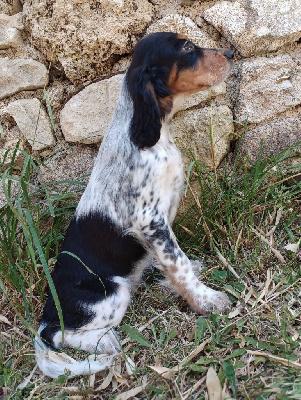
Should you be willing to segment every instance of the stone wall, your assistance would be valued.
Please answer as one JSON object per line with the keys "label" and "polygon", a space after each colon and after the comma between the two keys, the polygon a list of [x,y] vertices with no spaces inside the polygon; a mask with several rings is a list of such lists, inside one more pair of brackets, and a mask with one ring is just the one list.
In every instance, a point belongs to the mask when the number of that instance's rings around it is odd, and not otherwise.
{"label": "stone wall", "polygon": [[[253,161],[257,156],[262,139],[265,153],[278,151],[301,140],[301,0],[238,0],[234,1],[160,0],[35,0],[0,0],[0,116],[4,133],[0,140],[0,160],[18,141],[21,149],[32,150],[42,158],[44,165],[39,179],[43,182],[62,179],[73,179],[90,172],[99,145],[110,121],[119,92],[123,75],[129,63],[134,45],[144,34],[159,31],[172,31],[188,35],[198,46],[231,49],[235,50],[235,66],[228,80],[211,91],[201,92],[188,99],[173,121],[176,140],[183,152],[190,150],[210,169],[216,167],[228,151],[231,142],[242,134],[242,127],[248,119],[242,149]],[[212,115],[214,158],[210,136],[210,121]],[[10,159],[8,155],[2,166],[3,171]],[[0,188],[0,206],[5,203]],[[51,114],[46,110],[51,106]]]}

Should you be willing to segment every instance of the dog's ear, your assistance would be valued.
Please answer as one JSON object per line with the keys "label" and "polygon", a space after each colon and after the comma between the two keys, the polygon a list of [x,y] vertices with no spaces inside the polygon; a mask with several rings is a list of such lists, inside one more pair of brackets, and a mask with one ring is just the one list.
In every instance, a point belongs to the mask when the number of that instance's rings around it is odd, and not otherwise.
{"label": "dog's ear", "polygon": [[164,82],[164,71],[159,71],[157,67],[138,67],[129,71],[127,77],[129,90],[133,103],[133,114],[130,127],[130,134],[132,142],[140,149],[146,147],[151,147],[155,145],[160,138],[161,122],[163,115],[158,99],[170,95],[170,91]]}

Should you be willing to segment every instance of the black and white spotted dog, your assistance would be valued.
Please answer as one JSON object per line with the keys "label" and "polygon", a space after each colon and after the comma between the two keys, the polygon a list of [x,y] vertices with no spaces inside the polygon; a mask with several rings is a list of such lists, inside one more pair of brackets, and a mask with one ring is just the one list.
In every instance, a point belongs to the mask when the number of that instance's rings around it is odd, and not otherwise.
{"label": "black and white spotted dog", "polygon": [[50,355],[54,349],[70,346],[90,352],[111,355],[121,351],[113,327],[120,323],[127,309],[132,293],[139,284],[143,271],[153,262],[161,270],[171,288],[184,298],[196,312],[203,314],[213,309],[220,312],[229,308],[231,303],[224,293],[213,290],[198,280],[192,263],[179,247],[171,227],[177,211],[183,188],[183,173],[181,155],[174,143],[170,129],[170,121],[177,108],[187,95],[209,88],[222,82],[230,72],[233,55],[232,51],[199,48],[186,37],[173,33],[155,33],[145,37],[135,47],[133,59],[125,76],[121,92],[111,124],[103,141],[88,184],[69,227],[52,275],[62,310],[64,325],[64,341],[53,297],[49,292],[35,344],[37,364],[45,375],[56,377],[69,370],[72,375],[94,373],[107,367],[113,360],[109,357],[103,361],[53,362]]}

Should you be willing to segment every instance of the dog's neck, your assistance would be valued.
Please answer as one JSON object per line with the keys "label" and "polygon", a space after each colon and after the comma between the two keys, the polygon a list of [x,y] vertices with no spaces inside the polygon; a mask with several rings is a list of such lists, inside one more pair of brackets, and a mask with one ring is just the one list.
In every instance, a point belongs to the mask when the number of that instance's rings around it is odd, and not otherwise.
{"label": "dog's neck", "polygon": [[[130,125],[133,114],[133,103],[128,89],[126,80],[124,80],[121,90],[120,96],[117,102],[113,119],[112,120],[110,130],[113,128],[114,130],[114,124],[118,125],[119,133],[121,125],[124,129],[125,134],[130,129]],[[161,135],[162,141],[168,140],[169,142],[173,140],[170,127],[171,127],[171,121],[173,117],[179,110],[186,98],[186,96],[182,94],[174,96],[171,97],[172,105],[171,110],[166,114],[162,120]]]}
{"label": "dog's neck", "polygon": [[182,94],[175,96],[172,97],[172,107],[170,112],[166,115],[162,121],[161,134],[161,138],[164,140],[168,140],[169,142],[173,142],[173,136],[171,130],[171,122],[173,117],[180,109],[186,98],[186,96]]}

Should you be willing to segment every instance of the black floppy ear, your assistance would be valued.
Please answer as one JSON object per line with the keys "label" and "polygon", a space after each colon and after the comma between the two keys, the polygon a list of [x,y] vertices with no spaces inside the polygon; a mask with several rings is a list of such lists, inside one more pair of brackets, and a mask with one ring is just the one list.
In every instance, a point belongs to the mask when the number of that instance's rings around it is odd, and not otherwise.
{"label": "black floppy ear", "polygon": [[163,83],[162,77],[157,74],[157,69],[148,67],[138,67],[128,73],[128,84],[129,90],[133,103],[133,115],[130,127],[130,134],[132,142],[140,149],[146,147],[151,147],[155,145],[160,138],[161,123],[162,113],[157,99],[157,95],[164,97],[168,95],[169,91]]}

